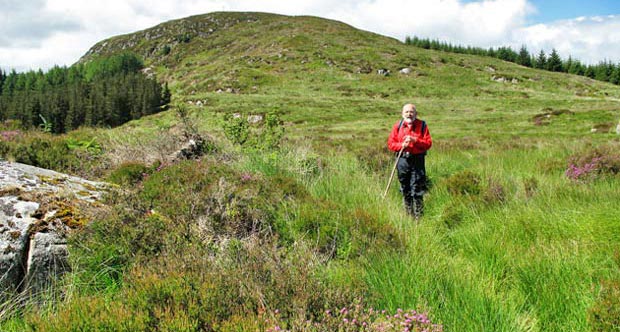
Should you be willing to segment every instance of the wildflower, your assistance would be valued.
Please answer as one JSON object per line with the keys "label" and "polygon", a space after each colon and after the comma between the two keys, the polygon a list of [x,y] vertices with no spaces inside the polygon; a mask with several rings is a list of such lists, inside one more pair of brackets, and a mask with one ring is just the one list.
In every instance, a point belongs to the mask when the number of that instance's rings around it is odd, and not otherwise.
{"label": "wildflower", "polygon": [[1,140],[8,141],[10,141],[21,133],[19,130],[12,130],[10,131],[4,131],[0,132],[0,136]]}

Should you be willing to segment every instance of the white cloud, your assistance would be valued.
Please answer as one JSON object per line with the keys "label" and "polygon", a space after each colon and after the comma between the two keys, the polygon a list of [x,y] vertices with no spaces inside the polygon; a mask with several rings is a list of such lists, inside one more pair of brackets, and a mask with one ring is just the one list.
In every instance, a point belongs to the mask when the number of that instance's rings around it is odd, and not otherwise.
{"label": "white cloud", "polygon": [[541,49],[550,50],[554,47],[564,56],[571,55],[576,58],[592,62],[607,58],[618,62],[620,53],[619,17],[579,18],[542,25],[526,26],[527,17],[536,11],[527,0],[483,0],[466,3],[462,0],[343,0],[336,2],[332,0],[302,0],[298,1],[262,0],[179,0],[175,1],[159,0],[118,0],[96,1],[70,0],[2,0],[0,11],[0,67],[22,70],[33,68],[48,68],[54,64],[71,65],[95,43],[109,37],[145,29],[168,20],[217,11],[257,11],[291,15],[313,15],[342,21],[358,28],[402,39],[409,35],[443,40],[458,44],[485,47],[507,45],[518,47],[525,43],[533,54]]}
{"label": "white cloud", "polygon": [[586,63],[595,64],[606,59],[617,64],[620,59],[620,14],[601,17],[581,17],[571,20],[564,20],[546,24],[539,24],[518,29],[513,34],[513,45],[526,44],[531,53],[537,53],[542,49],[548,54],[554,47],[563,58],[572,57]]}

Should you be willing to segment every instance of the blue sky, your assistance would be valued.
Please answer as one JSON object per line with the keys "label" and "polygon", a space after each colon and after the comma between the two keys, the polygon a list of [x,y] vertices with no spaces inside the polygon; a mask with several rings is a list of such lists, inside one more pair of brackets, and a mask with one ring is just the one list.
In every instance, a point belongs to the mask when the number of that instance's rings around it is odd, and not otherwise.
{"label": "blue sky", "polygon": [[537,0],[535,1],[529,1],[538,9],[538,13],[531,16],[533,23],[542,23],[576,18],[582,16],[602,16],[607,15],[620,14],[620,0],[592,0],[588,1],[580,0]]}
{"label": "blue sky", "polygon": [[572,57],[586,63],[597,63],[604,60],[620,63],[620,0],[592,0],[588,1],[566,0],[315,0],[284,1],[280,0],[110,0],[102,1],[66,0],[0,0],[0,68],[10,70],[48,69],[54,65],[72,65],[96,43],[104,39],[145,29],[169,20],[216,11],[257,11],[291,15],[310,15],[339,20],[355,27],[404,40],[408,36],[437,39],[455,44],[482,47],[509,46],[516,50],[525,44],[531,54],[543,50],[548,54],[555,48],[563,58]]}

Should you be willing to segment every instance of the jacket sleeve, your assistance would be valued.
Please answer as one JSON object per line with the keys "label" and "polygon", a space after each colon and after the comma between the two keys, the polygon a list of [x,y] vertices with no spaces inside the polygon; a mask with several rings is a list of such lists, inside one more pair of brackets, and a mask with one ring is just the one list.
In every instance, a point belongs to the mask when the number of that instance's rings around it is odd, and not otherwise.
{"label": "jacket sleeve", "polygon": [[389,149],[389,150],[397,152],[400,151],[402,144],[398,137],[398,128],[397,124],[395,124],[388,138],[387,144]]}
{"label": "jacket sleeve", "polygon": [[415,143],[416,148],[422,150],[422,151],[426,151],[430,149],[432,145],[432,140],[428,126],[424,126],[424,132],[422,132],[418,139]]}

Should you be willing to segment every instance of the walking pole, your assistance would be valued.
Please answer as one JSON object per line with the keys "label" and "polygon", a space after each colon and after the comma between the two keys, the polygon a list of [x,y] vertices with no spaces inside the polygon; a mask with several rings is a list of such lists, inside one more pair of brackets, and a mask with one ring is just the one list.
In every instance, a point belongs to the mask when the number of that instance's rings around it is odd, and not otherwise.
{"label": "walking pole", "polygon": [[404,146],[402,146],[399,152],[397,157],[393,168],[391,174],[386,188],[384,193],[383,194],[382,198],[384,199],[386,197],[390,187],[392,181],[394,176],[395,171],[397,167],[398,162],[402,153],[404,149]]}

